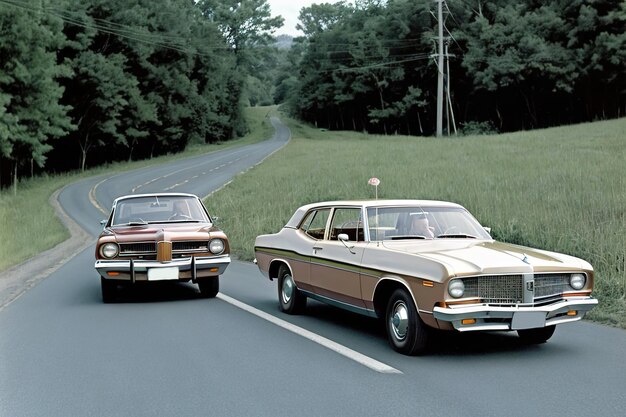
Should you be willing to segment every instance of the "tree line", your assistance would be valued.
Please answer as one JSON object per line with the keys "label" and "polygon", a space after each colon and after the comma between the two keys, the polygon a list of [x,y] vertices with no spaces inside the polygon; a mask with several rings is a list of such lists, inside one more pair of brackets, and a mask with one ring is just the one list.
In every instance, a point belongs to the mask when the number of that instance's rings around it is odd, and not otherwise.
{"label": "tree line", "polygon": [[[506,131],[536,128],[624,116],[626,109],[626,2],[617,0],[448,0],[444,5],[444,35],[448,54],[449,78],[444,81],[450,101],[446,108],[449,118],[465,131]],[[429,0],[357,0],[351,3],[315,4],[301,10],[299,27],[305,36],[296,39],[288,60],[277,80],[276,101],[286,101],[295,116],[324,128],[418,135],[433,134],[436,120],[437,65],[434,58],[437,33],[436,2]]]}
{"label": "tree line", "polygon": [[[267,0],[0,0],[0,188],[37,173],[83,169],[112,161],[140,159],[182,150],[189,144],[222,141],[244,134],[247,128],[241,112],[244,105],[283,103],[294,116],[322,127],[391,134],[430,135],[435,129],[437,70],[434,58],[437,23],[433,0],[360,0],[315,4],[301,9],[299,27],[304,36],[296,38],[290,49],[274,49],[272,32],[282,25],[282,17],[272,17]],[[444,26],[449,77],[445,81],[449,132],[456,126],[465,133],[527,129],[623,116],[626,111],[626,0],[446,0]]]}
{"label": "tree line", "polygon": [[241,110],[245,100],[244,87],[253,74],[255,58],[272,41],[271,32],[282,25],[282,17],[273,17],[265,0],[0,0],[0,185],[9,185],[22,176],[43,172],[83,169],[111,161],[140,159],[181,150],[191,143],[210,143],[229,139],[247,132]]}

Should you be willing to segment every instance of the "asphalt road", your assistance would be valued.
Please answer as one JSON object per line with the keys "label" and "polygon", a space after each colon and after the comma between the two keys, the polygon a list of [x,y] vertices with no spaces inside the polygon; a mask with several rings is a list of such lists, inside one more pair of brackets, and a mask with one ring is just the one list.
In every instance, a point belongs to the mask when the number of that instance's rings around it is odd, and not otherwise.
{"label": "asphalt road", "polygon": [[[559,326],[553,338],[543,346],[522,346],[514,334],[442,334],[435,353],[422,357],[405,357],[389,349],[382,325],[376,321],[311,301],[304,316],[288,316],[278,312],[275,282],[266,281],[252,263],[233,262],[221,279],[221,292],[216,299],[201,299],[194,285],[165,284],[138,287],[123,294],[122,303],[102,304],[98,274],[94,270],[93,244],[0,312],[0,416],[384,416],[624,416],[626,411],[626,331],[583,322]],[[95,238],[100,229],[99,220],[106,217],[93,203],[108,209],[114,197],[131,192],[178,191],[206,195],[282,146],[289,138],[289,131],[275,119],[276,136],[262,144],[221,151],[161,166],[150,167],[111,177],[101,176],[68,186],[58,197],[65,210]],[[398,372],[379,373],[354,358],[361,354]],[[326,340],[346,349],[342,354],[322,344]]]}

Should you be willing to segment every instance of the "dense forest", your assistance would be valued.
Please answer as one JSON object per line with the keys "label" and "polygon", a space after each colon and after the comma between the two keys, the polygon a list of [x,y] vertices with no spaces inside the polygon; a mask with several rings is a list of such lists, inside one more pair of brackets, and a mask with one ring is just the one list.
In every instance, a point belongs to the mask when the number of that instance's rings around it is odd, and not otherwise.
{"label": "dense forest", "polygon": [[[291,40],[272,38],[284,20],[262,0],[0,0],[0,186],[8,186],[25,176],[92,167],[112,161],[141,159],[182,150],[188,145],[227,140],[244,134],[247,128],[242,113],[243,106],[282,103],[295,116],[320,127],[390,134],[431,135],[435,128],[437,77],[437,2],[430,0],[361,0],[314,4],[301,10],[299,28],[304,35]],[[448,0],[443,3],[443,23],[446,51],[446,131],[465,133],[520,130],[624,116],[626,109],[626,0]]]}
{"label": "dense forest", "polygon": [[[443,26],[447,57],[445,65],[449,75],[444,82],[450,105],[445,106],[450,120],[467,133],[475,131],[506,131],[535,128],[624,116],[626,109],[626,1],[609,0],[448,0],[443,3]],[[438,68],[434,58],[438,34],[437,3],[432,0],[358,0],[331,4],[314,4],[300,12],[300,28],[305,36],[297,39],[279,79],[276,94],[278,101],[287,101],[293,114],[320,127],[391,134],[396,133],[415,135],[432,134],[435,127]]]}
{"label": "dense forest", "polygon": [[283,18],[272,16],[265,0],[41,0],[0,0],[0,184],[6,186],[20,178],[42,172],[82,169],[111,161],[138,159],[181,150],[191,143],[209,143],[229,139],[245,133],[246,127],[241,108],[247,104],[244,93],[245,87],[264,46],[273,42],[272,31],[282,25]]}

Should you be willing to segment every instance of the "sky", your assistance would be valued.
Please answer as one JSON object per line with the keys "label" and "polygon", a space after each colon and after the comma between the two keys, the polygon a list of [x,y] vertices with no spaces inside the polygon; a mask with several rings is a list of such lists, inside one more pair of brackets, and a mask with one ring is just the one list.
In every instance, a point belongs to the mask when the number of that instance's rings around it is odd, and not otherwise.
{"label": "sky", "polygon": [[298,16],[300,11],[303,7],[307,7],[312,4],[331,3],[335,3],[340,0],[267,0],[267,2],[270,6],[272,16],[280,15],[285,19],[284,26],[276,30],[275,35],[286,34],[293,36],[303,36],[302,32],[296,30],[296,25],[298,22]]}

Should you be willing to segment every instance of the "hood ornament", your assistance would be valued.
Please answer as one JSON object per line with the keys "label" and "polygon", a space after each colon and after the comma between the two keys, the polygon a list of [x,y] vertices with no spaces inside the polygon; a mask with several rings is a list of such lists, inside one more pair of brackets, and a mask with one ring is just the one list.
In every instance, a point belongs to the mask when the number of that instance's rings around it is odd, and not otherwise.
{"label": "hood ornament", "polygon": [[523,256],[522,261],[527,264],[530,264],[528,257],[524,252]]}

